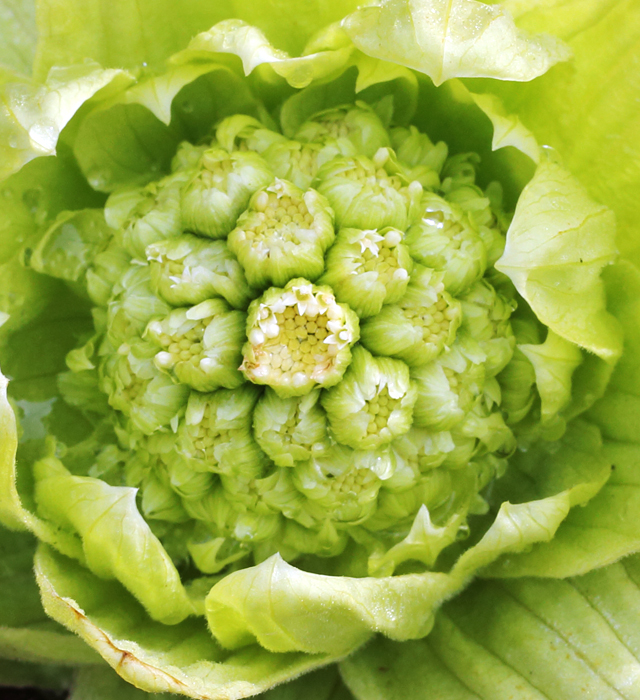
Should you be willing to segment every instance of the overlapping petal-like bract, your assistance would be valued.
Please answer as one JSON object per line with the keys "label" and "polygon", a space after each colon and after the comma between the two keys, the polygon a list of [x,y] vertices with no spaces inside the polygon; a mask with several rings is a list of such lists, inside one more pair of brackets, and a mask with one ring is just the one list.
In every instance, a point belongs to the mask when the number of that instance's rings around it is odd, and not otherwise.
{"label": "overlapping petal-like bract", "polygon": [[[178,25],[170,5],[139,3],[136,13],[102,12],[100,0],[39,2],[40,41],[33,80],[21,77],[28,59],[12,51],[20,32],[0,48],[3,111],[0,116],[5,181],[0,186],[0,363],[9,383],[0,374],[0,517],[8,527],[28,529],[39,539],[35,571],[46,612],[92,645],[126,679],[145,690],[208,697],[245,697],[348,654],[378,631],[395,642],[375,642],[340,667],[353,693],[368,700],[375,667],[400,667],[422,645],[420,691],[432,695],[461,682],[479,694],[504,672],[477,652],[476,633],[486,622],[488,649],[503,655],[496,630],[515,629],[536,637],[490,582],[435,611],[480,572],[497,577],[579,575],[639,549],[632,490],[637,466],[637,231],[629,194],[638,182],[631,157],[637,144],[621,67],[611,80],[611,114],[587,98],[592,85],[621,49],[591,41],[625,23],[619,42],[633,52],[637,10],[628,5],[586,16],[580,28],[557,7],[513,17],[496,5],[390,0],[359,9],[341,4],[194,3]],[[59,631],[49,640],[20,620],[5,622],[0,612],[0,654],[8,643],[23,658],[91,662],[93,657]],[[523,581],[508,593],[557,627],[582,610],[563,587],[563,617],[544,606],[545,585]],[[580,591],[606,590],[609,574],[575,583]],[[561,698],[559,688],[532,677],[523,681]],[[459,651],[474,659],[475,677],[454,661]],[[573,54],[578,78],[562,65],[524,86]],[[516,665],[499,691],[521,681]],[[613,206],[621,224],[617,241],[613,213],[591,197]],[[601,118],[582,118],[581,100]],[[614,139],[627,145],[604,157]],[[42,656],[24,656],[32,643]]]}

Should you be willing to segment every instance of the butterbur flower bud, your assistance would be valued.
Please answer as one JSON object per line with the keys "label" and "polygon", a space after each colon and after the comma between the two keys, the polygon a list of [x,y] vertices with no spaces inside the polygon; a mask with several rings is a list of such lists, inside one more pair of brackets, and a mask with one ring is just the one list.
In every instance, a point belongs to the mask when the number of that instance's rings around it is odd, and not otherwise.
{"label": "butterbur flower bud", "polygon": [[349,539],[344,530],[339,529],[331,519],[325,519],[321,524],[314,527],[302,527],[294,519],[285,521],[279,544],[282,556],[292,554],[294,558],[301,553],[311,553],[323,557],[334,557],[339,555],[344,551]]}
{"label": "butterbur flower bud", "polygon": [[359,339],[358,317],[346,305],[338,304],[330,288],[314,285],[303,278],[291,280],[284,289],[271,288],[249,306],[247,322],[247,342],[243,348],[244,360],[240,369],[251,382],[270,386],[282,397],[304,395],[317,386],[328,387],[339,382],[351,359],[350,347]]}
{"label": "butterbur flower bud", "polygon": [[93,259],[91,266],[87,269],[86,276],[87,292],[90,298],[97,306],[106,307],[115,286],[129,268],[131,257],[124,248],[119,245],[112,239],[108,246]]}
{"label": "butterbur flower bud", "polygon": [[115,237],[129,254],[137,260],[145,260],[145,248],[152,243],[179,235],[181,231],[181,215],[180,192],[187,176],[184,171],[179,171],[159,181],[151,183],[145,187],[132,191],[113,194],[107,202],[105,209],[105,217],[109,225],[119,230]]}
{"label": "butterbur flower bud", "polygon": [[407,230],[405,240],[413,257],[424,265],[444,273],[443,281],[447,291],[454,296],[466,289],[484,274],[487,263],[487,259],[485,247],[477,229],[459,207],[451,204],[434,194],[426,192],[423,197],[421,217]]}
{"label": "butterbur flower bud", "polygon": [[482,455],[488,452],[496,453],[498,457],[507,457],[512,454],[516,446],[514,435],[505,422],[502,413],[497,410],[488,410],[481,402],[475,404],[465,416],[464,420],[452,429],[452,435],[463,439],[470,438],[477,444],[473,455]]}
{"label": "butterbur flower bud", "polygon": [[155,292],[172,305],[181,306],[188,304],[198,304],[214,296],[222,296],[232,307],[240,309],[246,308],[252,295],[241,266],[223,241],[211,241],[188,234],[183,234],[177,238],[150,245],[145,252],[150,266],[151,284]]}
{"label": "butterbur flower bud", "polygon": [[214,476],[209,472],[195,471],[186,462],[169,458],[166,460],[166,468],[169,485],[177,495],[184,499],[201,498],[210,490],[215,486]]}
{"label": "butterbur flower bud", "polygon": [[421,132],[411,124],[408,128],[398,127],[391,129],[391,144],[397,155],[399,161],[409,168],[412,177],[420,182],[423,177],[432,178],[431,171],[440,174],[448,155],[448,149],[447,144],[441,141],[434,145],[427,135]]}
{"label": "butterbur flower bud", "polygon": [[169,424],[178,416],[186,403],[189,391],[188,387],[173,382],[170,377],[163,374],[154,366],[153,359],[154,348],[143,340],[131,345],[123,344],[116,355],[112,356],[104,367],[101,382],[102,389],[108,394],[110,405],[129,417],[133,425],[145,435],[149,435]]}
{"label": "butterbur flower bud", "polygon": [[361,325],[362,344],[374,354],[395,357],[403,360],[413,367],[428,363],[453,343],[461,320],[461,304],[445,291],[442,274],[419,265],[415,265],[406,293],[399,303],[387,305],[376,316],[364,320]]}
{"label": "butterbur flower bud", "polygon": [[251,432],[251,415],[259,394],[256,388],[246,384],[236,390],[223,389],[207,394],[196,392],[190,394],[185,414],[178,427],[176,442],[180,450],[174,450],[163,456],[164,461],[184,463],[192,470],[201,472],[226,473],[237,471],[242,475],[256,475],[261,473],[268,461],[257,445]]}
{"label": "butterbur flower bud", "polygon": [[275,182],[254,194],[247,210],[240,217],[235,228],[229,235],[227,244],[243,266],[249,284],[257,288],[264,288],[269,285],[283,286],[294,277],[304,277],[314,282],[324,270],[324,253],[334,240],[333,217],[325,198],[313,189],[304,192],[290,182],[276,178]]}
{"label": "butterbur flower bud", "polygon": [[389,148],[380,148],[371,160],[363,156],[347,157],[337,157],[319,169],[316,179],[316,186],[319,192],[326,196],[335,213],[337,226],[367,229],[381,228],[391,226],[404,231],[416,215],[423,186],[417,181],[409,181]]}
{"label": "butterbur flower bud", "polygon": [[275,175],[280,178],[288,180],[302,189],[307,189],[312,183],[318,171],[323,165],[337,156],[354,156],[356,152],[350,141],[337,141],[331,140],[326,143],[307,143],[294,140],[277,140],[264,150],[262,155]]}
{"label": "butterbur flower bud", "polygon": [[298,466],[291,477],[296,489],[324,511],[324,516],[337,522],[354,524],[364,521],[375,511],[377,498],[382,482],[372,470],[353,463],[352,450],[343,447],[334,449],[322,459],[314,458]]}
{"label": "butterbur flower bud", "polygon": [[511,358],[515,345],[515,338],[509,320],[516,304],[501,294],[486,280],[478,280],[461,298],[463,317],[463,327],[468,334],[478,342],[482,350],[486,355],[485,367],[488,378],[494,376],[504,368]]}
{"label": "butterbur flower bud", "polygon": [[207,574],[215,574],[229,565],[244,559],[250,553],[250,549],[239,541],[233,538],[218,536],[211,532],[211,528],[207,524],[201,523],[187,543],[188,551],[199,570]]}
{"label": "butterbur flower bud", "polygon": [[338,442],[356,449],[375,450],[408,431],[413,421],[413,409],[417,395],[415,384],[410,380],[409,369],[402,361],[385,358],[375,358],[362,347],[356,347],[352,354],[352,361],[340,384],[324,392],[321,403],[326,411],[332,435]]}
{"label": "butterbur flower bud", "polygon": [[484,386],[485,374],[484,363],[486,356],[463,338],[458,338],[449,351],[430,363],[414,369],[411,375],[417,386],[417,399],[414,411],[414,421],[417,426],[428,427],[434,430],[449,430],[463,419],[475,402],[479,400]]}
{"label": "butterbur flower bud", "polygon": [[461,187],[475,184],[477,166],[480,162],[479,154],[473,153],[462,153],[451,156],[446,161],[443,167],[441,175],[442,180],[441,189],[448,196],[455,190]]}
{"label": "butterbur flower bud", "polygon": [[130,266],[118,283],[114,285],[112,300],[108,303],[107,316],[107,337],[114,351],[123,343],[141,335],[148,322],[153,318],[167,314],[170,310],[170,306],[155,295],[151,287],[150,272],[148,266]]}
{"label": "butterbur flower bud", "polygon": [[257,404],[254,412],[253,421],[254,434],[259,445],[278,467],[293,467],[295,463],[309,459],[314,451],[321,447],[321,443],[327,440],[327,425],[325,413],[319,404],[320,390],[315,390],[301,397],[281,398],[272,389],[267,388]]}
{"label": "butterbur flower bud", "polygon": [[[513,425],[518,423],[526,417],[533,405],[536,395],[535,387],[536,381],[535,371],[531,362],[521,350],[516,345],[513,355],[508,363],[497,376],[501,391],[501,406],[507,425]],[[511,324],[516,340],[520,343],[535,345],[540,344],[540,331],[538,322],[534,319],[527,319],[513,318]]]}
{"label": "butterbur flower bud", "polygon": [[176,309],[163,319],[151,321],[144,334],[162,348],[155,356],[154,361],[158,369],[172,374],[180,381],[199,391],[211,391],[218,387],[235,388],[243,382],[238,368],[241,358],[240,351],[244,337],[245,316],[241,311],[232,310],[222,299],[211,299],[190,308]]}
{"label": "butterbur flower bud", "polygon": [[53,224],[46,231],[29,257],[27,265],[40,273],[65,280],[71,283],[82,282],[91,263],[107,246],[111,238],[112,232],[105,222],[104,213],[102,209],[84,209],[79,211],[60,213]]}
{"label": "butterbur flower bud", "polygon": [[251,116],[242,114],[237,114],[224,118],[217,126],[215,132],[217,145],[229,152],[236,151],[263,153],[270,145],[279,142],[284,142],[288,139],[281,134],[266,127],[263,123]]}
{"label": "butterbur flower bud", "polygon": [[371,159],[380,148],[391,146],[389,136],[379,117],[370,106],[363,102],[357,102],[355,106],[349,106],[334,108],[317,113],[298,128],[295,137],[298,141],[323,143],[347,141],[352,145],[354,155],[359,153]]}
{"label": "butterbur flower bud", "polygon": [[140,486],[142,511],[146,518],[176,523],[186,522],[191,518],[183,507],[179,496],[170,486],[162,481],[156,474],[152,473],[145,478]]}
{"label": "butterbur flower bud", "polygon": [[446,196],[446,200],[457,205],[464,211],[475,226],[486,250],[487,266],[491,268],[504,252],[506,240],[505,233],[509,224],[509,219],[501,212],[502,194],[502,189],[499,183],[494,182],[489,185],[486,194],[476,185],[463,185],[449,192]]}
{"label": "butterbur flower bud", "polygon": [[180,202],[183,228],[210,238],[225,238],[234,226],[239,215],[246,207],[254,191],[269,184],[273,179],[273,174],[262,158],[257,153],[236,151],[231,153],[221,148],[213,148],[204,152],[194,173],[182,189]]}
{"label": "butterbur flower bud", "polygon": [[412,167],[420,165],[428,166],[437,172],[441,171],[448,154],[447,144],[441,141],[435,145],[425,133],[421,132],[415,126],[411,125],[407,127],[395,127],[390,130],[391,144],[400,161]]}
{"label": "butterbur flower bud", "polygon": [[398,302],[405,293],[413,267],[413,260],[407,247],[403,242],[403,234],[396,229],[388,227],[380,230],[365,230],[346,228],[340,230],[335,243],[327,254],[326,271],[320,282],[332,286],[338,300],[348,304],[358,315],[361,319],[376,315],[385,304]]}
{"label": "butterbur flower bud", "polygon": [[213,144],[207,145],[195,145],[185,141],[180,144],[176,153],[172,160],[171,165],[172,172],[183,171],[189,171],[196,167],[205,151],[213,146]]}

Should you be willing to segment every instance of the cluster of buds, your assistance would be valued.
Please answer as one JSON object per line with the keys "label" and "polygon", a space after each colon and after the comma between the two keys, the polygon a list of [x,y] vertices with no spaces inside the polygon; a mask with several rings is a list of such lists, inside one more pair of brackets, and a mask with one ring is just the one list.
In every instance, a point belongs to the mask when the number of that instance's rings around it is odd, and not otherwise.
{"label": "cluster of buds", "polygon": [[[500,410],[500,374],[513,356],[515,343],[509,320],[514,307],[507,288],[497,291],[490,263],[503,238],[498,226],[501,216],[473,181],[473,160],[448,157],[446,145],[433,143],[414,127],[387,129],[373,109],[362,103],[320,112],[283,136],[252,117],[237,114],[218,123],[211,144],[183,144],[173,161],[173,174],[145,187],[111,196],[105,212],[115,234],[99,241],[100,252],[86,274],[88,293],[96,305],[96,335],[84,355],[76,350],[77,366],[97,366],[99,385],[112,405],[119,446],[147,456],[144,469],[125,459],[124,481],[140,487],[142,510],[148,519],[189,530],[181,553],[207,574],[279,551],[289,561],[303,554],[338,555],[351,541],[369,553],[371,571],[387,571],[412,558],[414,549],[401,543],[414,531],[427,540],[445,522],[463,529],[467,512],[482,510],[477,493],[499,469],[514,440]],[[510,416],[522,413],[521,400],[508,394]]]}

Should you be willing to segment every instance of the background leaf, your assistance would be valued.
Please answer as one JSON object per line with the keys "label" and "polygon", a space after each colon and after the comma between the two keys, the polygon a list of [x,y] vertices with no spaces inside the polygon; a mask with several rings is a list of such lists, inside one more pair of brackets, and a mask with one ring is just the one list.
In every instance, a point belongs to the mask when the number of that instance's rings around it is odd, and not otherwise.
{"label": "background leaf", "polygon": [[614,565],[577,578],[560,581],[529,579],[477,582],[466,592],[443,608],[429,638],[396,646],[381,637],[340,664],[343,677],[357,700],[400,700],[407,697],[444,700],[508,700],[573,700],[577,697],[593,700],[635,700],[640,696],[640,559],[636,556]]}
{"label": "background leaf", "polygon": [[505,4],[517,15],[517,24],[528,31],[546,31],[566,40],[575,55],[570,63],[556,66],[545,75],[529,84],[521,85],[483,81],[470,81],[476,89],[501,94],[508,111],[516,113],[527,127],[533,131],[540,143],[551,145],[561,153],[565,165],[587,188],[592,196],[615,211],[618,224],[618,243],[621,253],[630,260],[640,262],[640,236],[638,232],[640,205],[637,190],[640,179],[640,113],[636,105],[640,90],[640,72],[636,69],[640,58],[640,5],[634,0],[574,0],[568,3],[557,0],[542,3],[534,0],[514,0]]}
{"label": "background leaf", "polygon": [[36,76],[44,77],[52,65],[69,65],[89,57],[106,67],[144,68],[157,69],[172,54],[185,47],[193,36],[224,19],[237,18],[260,27],[275,46],[296,56],[318,29],[340,19],[359,4],[354,0],[310,0],[303,4],[295,0],[276,1],[272,0],[196,0],[178,5],[171,0],[124,0],[106,7],[100,0],[41,0],[38,4],[37,19],[40,37],[36,59]]}
{"label": "background leaf", "polygon": [[[15,685],[39,684],[47,686],[48,681],[56,686],[70,676],[70,670],[43,669],[39,671],[35,663],[82,664],[92,664],[101,662],[100,658],[77,637],[67,632],[44,613],[33,574],[33,558],[36,542],[31,535],[24,533],[14,533],[0,527],[0,628],[0,657],[10,659],[17,663],[12,675],[6,664],[0,664],[0,683]],[[18,665],[18,661],[33,662],[28,664]],[[29,684],[29,672],[34,672]]]}
{"label": "background leaf", "polygon": [[28,0],[0,0],[0,66],[9,68],[26,75],[31,73],[37,38],[35,16],[35,2]]}

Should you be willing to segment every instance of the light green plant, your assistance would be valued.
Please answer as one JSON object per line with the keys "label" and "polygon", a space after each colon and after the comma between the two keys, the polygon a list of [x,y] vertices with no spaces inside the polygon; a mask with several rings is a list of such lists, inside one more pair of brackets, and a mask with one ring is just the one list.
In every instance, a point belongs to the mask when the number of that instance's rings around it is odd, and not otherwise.
{"label": "light green plant", "polygon": [[[638,8],[578,1],[580,13],[559,5],[389,0],[359,8],[343,3],[209,3],[140,5],[140,14],[99,1],[40,0],[34,77],[27,77],[30,42],[7,29],[1,70],[0,305],[0,501],[0,520],[36,536],[35,575],[45,612],[92,646],[126,680],[145,691],[203,698],[245,698],[336,660],[357,699],[408,695],[413,683],[423,697],[522,696],[574,697],[541,677],[561,655],[540,651],[548,638],[504,602],[505,590],[561,634],[585,612],[562,582],[534,583],[520,576],[563,578],[584,574],[640,549],[633,509],[638,452],[637,226],[634,89],[620,45],[591,48],[593,36],[623,37],[637,54]],[[99,657],[75,638],[19,616],[0,627],[0,653],[28,662],[94,663]],[[536,639],[535,684],[516,663],[506,673],[503,629],[513,629],[513,647]],[[8,591],[31,560],[30,541],[4,532]],[[335,677],[328,670],[287,690],[333,698]],[[619,566],[575,580],[605,602]],[[96,671],[84,670],[78,688],[105,682],[115,698],[119,688]],[[601,675],[614,689],[632,683],[632,672],[604,670]],[[498,663],[476,648],[484,622]],[[564,597],[564,610],[548,608],[546,590]],[[477,575],[515,581],[479,584],[462,592]],[[33,611],[33,601],[16,597],[18,607]],[[23,554],[17,564],[6,554],[13,546]],[[388,685],[379,676],[382,668],[394,669]]]}

